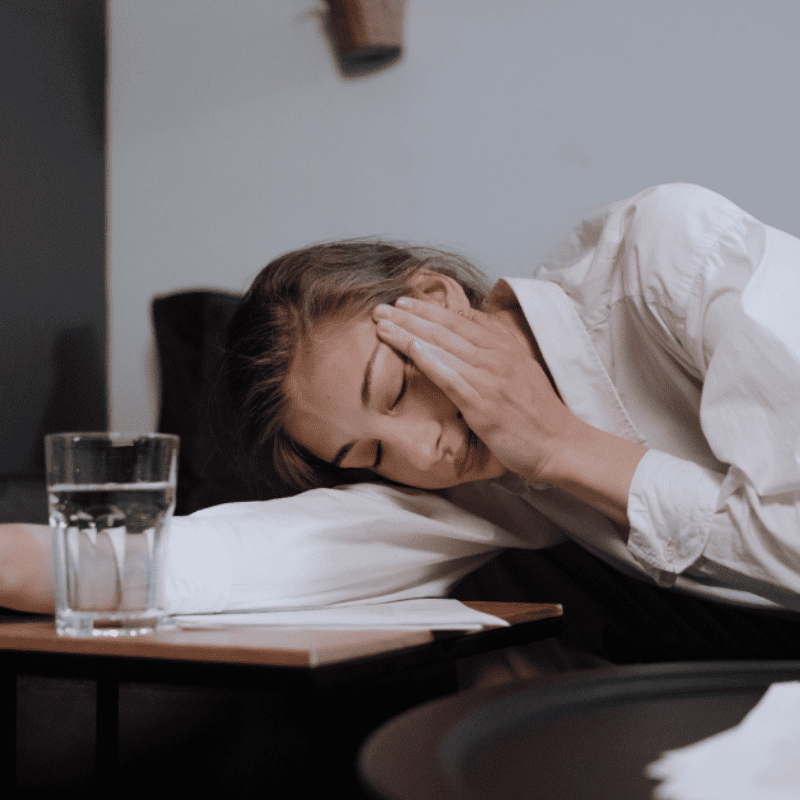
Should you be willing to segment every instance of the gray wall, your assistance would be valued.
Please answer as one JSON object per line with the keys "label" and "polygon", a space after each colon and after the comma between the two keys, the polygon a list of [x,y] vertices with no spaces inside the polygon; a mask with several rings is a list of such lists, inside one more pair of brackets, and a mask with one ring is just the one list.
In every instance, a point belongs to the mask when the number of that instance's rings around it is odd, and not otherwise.
{"label": "gray wall", "polygon": [[43,434],[57,430],[106,428],[105,350],[104,117],[105,40],[103,0],[4,0],[0,5],[0,50],[4,66],[0,70],[0,396],[0,476],[43,478]]}
{"label": "gray wall", "polygon": [[324,0],[109,0],[110,36],[109,109],[109,392],[111,425],[121,429],[152,428],[158,416],[153,336],[147,313],[153,295],[203,285],[242,291],[266,262],[280,253],[321,239],[376,235],[457,249],[494,277],[530,275],[570,226],[587,211],[659,183],[682,181],[703,185],[726,196],[762,221],[800,236],[800,2],[788,0],[407,0],[404,56],[390,68],[355,79],[340,73],[326,34]]}

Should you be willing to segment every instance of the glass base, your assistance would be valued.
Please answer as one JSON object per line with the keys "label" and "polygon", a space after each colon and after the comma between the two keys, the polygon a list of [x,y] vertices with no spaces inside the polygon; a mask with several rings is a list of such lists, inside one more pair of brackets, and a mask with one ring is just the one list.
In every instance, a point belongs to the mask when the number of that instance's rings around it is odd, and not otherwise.
{"label": "glass base", "polygon": [[69,609],[56,612],[56,628],[58,635],[74,637],[126,637],[149,634],[174,627],[164,611],[157,609],[151,609],[146,611],[116,612],[78,611]]}

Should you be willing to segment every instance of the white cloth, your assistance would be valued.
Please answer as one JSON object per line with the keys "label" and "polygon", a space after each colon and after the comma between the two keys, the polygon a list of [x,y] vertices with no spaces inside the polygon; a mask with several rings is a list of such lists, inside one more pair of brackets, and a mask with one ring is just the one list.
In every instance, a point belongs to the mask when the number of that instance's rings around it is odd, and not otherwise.
{"label": "white cloth", "polygon": [[262,612],[179,615],[171,619],[181,627],[191,629],[216,629],[242,625],[321,630],[479,630],[486,627],[506,627],[510,624],[501,618],[472,609],[457,600],[445,598],[421,598],[389,602],[327,606],[322,608]]}
{"label": "white cloth", "polygon": [[563,534],[518,498],[495,486],[478,487],[473,494],[482,516],[474,515],[439,497],[424,493],[408,494],[384,485],[363,484],[312,490],[293,497],[257,502],[232,503],[204,509],[186,517],[173,517],[160,547],[159,597],[161,605],[171,615],[304,608],[351,603],[380,603],[403,599],[445,596],[457,581],[487,561],[501,549],[510,547],[539,548],[558,541]]}
{"label": "white cloth", "polygon": [[800,681],[773,684],[738,726],[684,748],[666,753],[646,770],[648,776],[664,781],[653,793],[658,800],[796,800],[800,793]]}
{"label": "white cloth", "polygon": [[749,605],[781,605],[800,610],[800,240],[759,222],[722,196],[691,184],[672,184],[652,188],[613,205],[581,225],[561,253],[542,267],[536,279],[508,278],[565,403],[587,423],[649,447],[634,476],[627,503],[631,529],[627,548],[607,518],[557,490],[536,491],[509,476],[496,481],[519,494],[586,548],[618,568],[694,594]]}

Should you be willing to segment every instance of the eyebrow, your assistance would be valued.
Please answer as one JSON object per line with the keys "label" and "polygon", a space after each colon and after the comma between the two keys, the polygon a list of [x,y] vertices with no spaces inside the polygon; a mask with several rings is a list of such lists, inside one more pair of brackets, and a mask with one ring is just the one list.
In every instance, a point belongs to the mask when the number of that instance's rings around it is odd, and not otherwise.
{"label": "eyebrow", "polygon": [[[368,407],[371,397],[372,374],[374,365],[380,345],[379,341],[373,350],[365,368],[363,381],[361,389],[361,401],[364,408]],[[336,467],[340,467],[341,463],[356,443],[355,440],[346,444],[339,450],[331,463]]]}
{"label": "eyebrow", "polygon": [[362,405],[365,409],[369,405],[371,388],[372,374],[374,365],[380,345],[378,341],[367,363],[364,374],[364,378],[361,390],[361,395]]}

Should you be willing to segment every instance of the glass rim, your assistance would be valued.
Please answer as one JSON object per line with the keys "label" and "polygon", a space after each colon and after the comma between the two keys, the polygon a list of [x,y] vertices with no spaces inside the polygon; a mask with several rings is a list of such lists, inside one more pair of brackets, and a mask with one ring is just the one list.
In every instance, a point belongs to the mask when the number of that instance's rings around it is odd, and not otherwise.
{"label": "glass rim", "polygon": [[45,440],[65,440],[69,441],[92,440],[126,440],[149,439],[166,441],[171,440],[179,442],[180,438],[179,435],[175,434],[156,432],[118,431],[72,431],[45,434]]}

